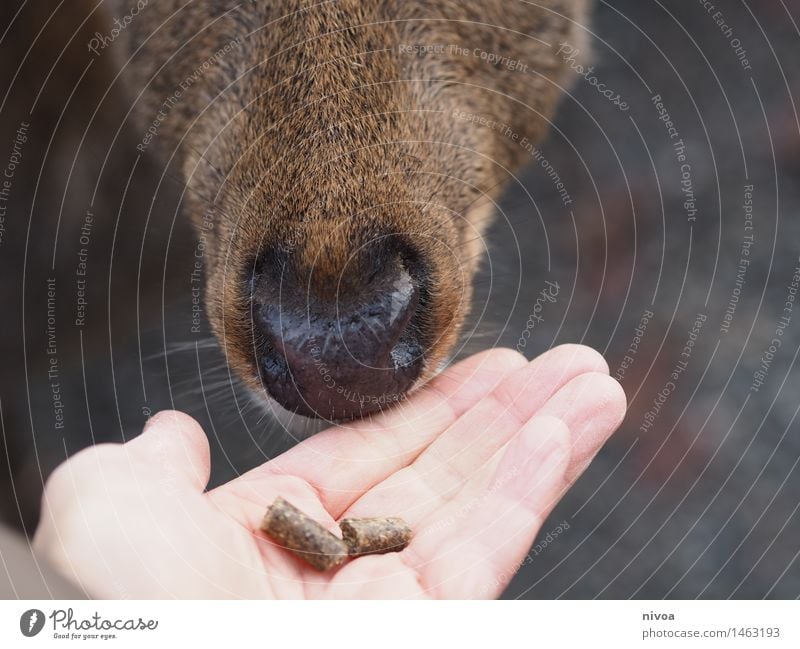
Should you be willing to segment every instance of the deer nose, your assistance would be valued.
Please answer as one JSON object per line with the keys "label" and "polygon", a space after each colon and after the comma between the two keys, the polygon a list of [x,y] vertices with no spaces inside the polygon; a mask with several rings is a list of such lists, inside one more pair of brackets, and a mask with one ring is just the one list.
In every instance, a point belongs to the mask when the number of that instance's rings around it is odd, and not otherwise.
{"label": "deer nose", "polygon": [[334,299],[312,298],[301,282],[281,282],[277,291],[275,282],[266,281],[272,288],[256,293],[254,309],[255,328],[261,339],[260,375],[267,392],[284,408],[302,415],[336,421],[357,418],[401,401],[420,376],[423,368],[423,350],[413,322],[420,303],[418,282],[399,260],[382,268],[356,290],[334,291]]}

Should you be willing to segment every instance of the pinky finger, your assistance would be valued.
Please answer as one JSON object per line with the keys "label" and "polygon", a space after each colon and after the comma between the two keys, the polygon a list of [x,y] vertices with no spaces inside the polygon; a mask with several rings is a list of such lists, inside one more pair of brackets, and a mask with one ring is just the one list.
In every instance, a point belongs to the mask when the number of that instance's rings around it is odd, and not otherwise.
{"label": "pinky finger", "polygon": [[458,499],[436,514],[436,522],[420,530],[407,552],[407,559],[414,563],[430,596],[442,598],[472,598],[495,597],[500,594],[528,552],[543,522],[560,497],[565,486],[565,477],[570,457],[570,430],[562,420],[551,416],[538,416],[529,420],[514,439],[509,443],[487,490],[468,502]]}

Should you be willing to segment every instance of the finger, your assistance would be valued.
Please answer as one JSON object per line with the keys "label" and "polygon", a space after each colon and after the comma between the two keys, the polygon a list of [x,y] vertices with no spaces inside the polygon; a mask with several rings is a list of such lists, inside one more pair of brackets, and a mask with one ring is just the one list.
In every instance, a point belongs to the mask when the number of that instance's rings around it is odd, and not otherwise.
{"label": "finger", "polygon": [[592,413],[603,408],[609,400],[609,391],[620,392],[619,384],[601,371],[607,367],[601,356],[593,351],[591,355],[579,347],[572,347],[545,361],[555,363],[551,371],[539,364],[532,363],[508,375],[493,392],[463,415],[456,425],[452,426],[429,446],[411,465],[415,474],[441,493],[457,488],[495,455],[520,429],[534,414],[550,414],[568,420],[575,431]]}
{"label": "finger", "polygon": [[[527,386],[533,397],[532,402],[541,405],[549,394],[575,376],[588,371],[609,371],[600,354],[586,347],[574,345],[562,345],[547,352],[528,364],[520,354],[506,350],[491,350],[475,356],[449,369],[404,405],[388,412],[372,421],[361,422],[348,428],[329,429],[253,472],[250,478],[261,479],[266,475],[283,473],[298,476],[312,486],[333,516],[338,517],[363,493],[412,462],[444,431],[453,425],[463,414],[506,381],[511,374],[527,369],[533,379]],[[521,396],[518,389],[507,386],[506,391],[510,398]]]}
{"label": "finger", "polygon": [[319,494],[326,508],[332,512],[340,511],[367,488],[409,462],[444,429],[472,405],[492,390],[508,372],[527,363],[523,356],[508,349],[494,349],[475,355],[447,369],[423,389],[411,396],[407,402],[372,419],[326,430],[305,441],[273,460],[249,472],[236,481],[257,490],[264,479],[272,480],[274,476],[295,476]]}
{"label": "finger", "polygon": [[405,552],[405,558],[421,576],[428,595],[443,598],[495,597],[499,594],[532,544],[545,518],[561,495],[570,455],[570,430],[564,422],[552,416],[536,416],[525,424],[519,434],[508,446],[497,469],[493,483],[471,509],[465,512],[462,506],[453,503],[442,512],[439,525],[429,527],[417,535]]}
{"label": "finger", "polygon": [[571,413],[567,419],[572,435],[572,448],[570,462],[567,472],[567,481],[570,485],[578,478],[610,436],[622,424],[627,408],[626,396],[619,382],[610,377],[587,374],[572,380],[568,390],[560,390],[541,410],[539,414],[563,417],[563,413]]}
{"label": "finger", "polygon": [[[433,445],[411,465],[399,471],[368,492],[347,511],[348,516],[375,516],[387,512],[404,517],[414,528],[451,500],[465,501],[485,489],[499,458],[498,453],[526,423],[518,419],[531,404],[518,406],[518,414],[512,416],[508,411],[495,414],[479,406],[459,420],[437,443],[447,444],[448,451],[436,451]],[[551,415],[565,422],[573,433],[573,442],[578,452],[570,462],[569,471],[589,457],[591,450],[585,442],[593,439],[597,450],[624,415],[625,405],[624,395],[618,383],[605,374],[591,372],[574,378],[556,392],[543,404],[533,403],[539,407],[537,414]],[[457,449],[457,440],[463,440],[464,449]],[[600,423],[601,434],[592,427]],[[517,372],[507,380],[513,382]],[[453,440],[444,440],[451,435]]]}
{"label": "finger", "polygon": [[148,420],[141,435],[126,443],[122,448],[130,457],[142,460],[141,466],[158,473],[160,479],[168,482],[175,481],[186,481],[198,491],[204,490],[210,477],[210,451],[207,438],[201,426],[190,415],[177,411],[161,411]]}
{"label": "finger", "polygon": [[[256,528],[266,505],[281,496],[332,531],[338,530],[336,519],[345,506],[337,503],[339,498],[348,503],[363,492],[359,484],[370,484],[372,472],[379,471],[384,464],[401,461],[398,455],[413,453],[414,445],[424,444],[436,426],[442,426],[494,387],[509,370],[526,362],[519,353],[497,348],[472,357],[451,367],[435,379],[430,386],[411,398],[401,409],[409,413],[390,412],[383,416],[384,422],[373,421],[322,432],[272,461],[211,492],[212,499],[218,502],[230,497],[246,504],[245,516]],[[410,427],[402,438],[407,451],[393,445],[392,432],[399,437],[403,422],[421,419],[423,413],[428,413],[423,426]],[[326,485],[326,478],[336,480],[338,489]],[[367,425],[371,431],[361,432]]]}

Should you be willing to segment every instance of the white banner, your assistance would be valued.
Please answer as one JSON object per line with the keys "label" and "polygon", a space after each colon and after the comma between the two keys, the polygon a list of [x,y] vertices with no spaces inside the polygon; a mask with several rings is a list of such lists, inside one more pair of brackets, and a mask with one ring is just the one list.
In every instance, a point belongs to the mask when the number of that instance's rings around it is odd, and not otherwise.
{"label": "white banner", "polygon": [[372,647],[379,649],[443,646],[494,648],[513,647],[571,646],[584,641],[587,647],[693,646],[702,647],[800,647],[800,606],[797,602],[633,601],[615,602],[603,601],[409,602],[336,601],[326,602],[251,601],[245,602],[75,601],[0,601],[0,647],[91,646],[136,647],[220,647],[226,649],[240,647]]}

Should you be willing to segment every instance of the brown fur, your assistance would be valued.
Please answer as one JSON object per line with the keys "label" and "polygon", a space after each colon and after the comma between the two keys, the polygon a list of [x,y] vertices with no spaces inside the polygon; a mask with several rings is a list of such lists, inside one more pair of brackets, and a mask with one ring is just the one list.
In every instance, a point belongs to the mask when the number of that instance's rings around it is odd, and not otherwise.
{"label": "brown fur", "polygon": [[[425,306],[426,325],[434,335],[426,355],[426,377],[434,372],[453,347],[470,305],[472,277],[477,269],[490,208],[505,182],[528,158],[518,140],[541,141],[565,81],[564,60],[556,54],[559,42],[581,40],[587,8],[585,0],[472,0],[366,0],[250,2],[218,1],[152,0],[124,31],[125,54],[115,45],[132,98],[142,93],[139,109],[145,127],[157,114],[160,106],[205,61],[236,38],[240,42],[208,67],[167,112],[153,141],[164,156],[179,155],[188,187],[185,208],[198,225],[213,223],[205,232],[206,312],[232,366],[254,389],[260,386],[254,362],[247,278],[263,250],[281,250],[309,275],[309,300],[336,290],[359,290],[359,249],[376,237],[399,236],[413,240],[428,264],[430,294]],[[481,115],[508,126],[517,138],[453,117],[454,110]],[[529,71],[508,70],[471,55],[475,48],[521,61]],[[443,45],[446,51],[420,56],[401,52],[401,45]],[[128,12],[132,0],[111,3],[118,16]],[[451,45],[466,49],[466,57],[448,50]]]}

